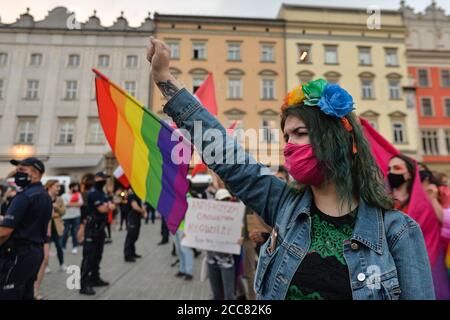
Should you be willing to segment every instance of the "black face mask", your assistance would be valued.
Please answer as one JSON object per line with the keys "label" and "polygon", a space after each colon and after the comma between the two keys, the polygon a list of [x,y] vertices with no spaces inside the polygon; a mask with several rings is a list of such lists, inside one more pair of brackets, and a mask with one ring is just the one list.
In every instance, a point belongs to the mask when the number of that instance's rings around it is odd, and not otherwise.
{"label": "black face mask", "polygon": [[388,181],[391,188],[397,188],[399,187],[406,182],[406,179],[405,179],[403,174],[397,174],[389,173],[388,176]]}
{"label": "black face mask", "polygon": [[430,172],[427,170],[420,170],[419,173],[421,182],[422,182],[426,179],[430,177],[431,177],[431,172]]}
{"label": "black face mask", "polygon": [[99,190],[103,189],[106,184],[106,181],[96,181],[95,184],[95,188]]}
{"label": "black face mask", "polygon": [[65,188],[63,184],[62,186],[61,184],[60,189],[58,196],[61,197],[64,193],[65,195]]}
{"label": "black face mask", "polygon": [[23,188],[27,187],[30,183],[31,185],[31,178],[27,173],[21,172],[17,172],[15,175],[15,184],[20,187]]}

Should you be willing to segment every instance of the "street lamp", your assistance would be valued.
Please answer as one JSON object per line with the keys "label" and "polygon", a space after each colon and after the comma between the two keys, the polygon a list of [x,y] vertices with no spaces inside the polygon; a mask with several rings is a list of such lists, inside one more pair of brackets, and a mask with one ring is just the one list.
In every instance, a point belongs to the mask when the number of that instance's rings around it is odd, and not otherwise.
{"label": "street lamp", "polygon": [[17,158],[22,159],[30,156],[34,154],[34,151],[32,147],[28,145],[24,145],[20,144],[19,145],[15,145],[12,149],[11,155],[12,154],[14,158]]}

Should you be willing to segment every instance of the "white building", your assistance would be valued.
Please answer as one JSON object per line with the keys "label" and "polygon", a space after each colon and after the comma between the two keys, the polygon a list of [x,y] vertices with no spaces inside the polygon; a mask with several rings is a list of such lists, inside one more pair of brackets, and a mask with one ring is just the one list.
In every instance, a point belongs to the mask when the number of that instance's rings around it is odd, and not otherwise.
{"label": "white building", "polygon": [[102,26],[95,12],[86,23],[77,23],[72,14],[62,7],[57,7],[49,12],[48,16],[42,21],[35,21],[29,12],[22,14],[16,22],[11,24],[0,24],[0,178],[5,177],[12,168],[9,164],[10,158],[23,158],[29,156],[36,156],[44,161],[49,175],[70,174],[79,180],[84,173],[106,168],[111,171],[113,164],[107,161],[110,148],[106,142],[99,122],[95,94],[93,68],[97,68],[113,81],[123,86],[146,105],[151,101],[149,70],[145,54],[149,36],[153,33],[154,24],[149,16],[138,29],[130,27],[123,15],[110,27]]}

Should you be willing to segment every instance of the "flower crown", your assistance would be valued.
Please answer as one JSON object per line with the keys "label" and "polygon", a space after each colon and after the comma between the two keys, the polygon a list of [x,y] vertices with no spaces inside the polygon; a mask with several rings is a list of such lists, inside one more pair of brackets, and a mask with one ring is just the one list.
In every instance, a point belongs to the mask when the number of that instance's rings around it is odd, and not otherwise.
{"label": "flower crown", "polygon": [[[290,107],[303,103],[303,105],[310,106],[317,106],[323,113],[340,119],[345,129],[349,132],[353,132],[353,128],[346,116],[354,110],[354,103],[351,95],[337,84],[332,84],[323,79],[318,79],[296,87],[285,97],[281,110],[283,111]],[[353,133],[353,154],[357,153],[355,141]]]}

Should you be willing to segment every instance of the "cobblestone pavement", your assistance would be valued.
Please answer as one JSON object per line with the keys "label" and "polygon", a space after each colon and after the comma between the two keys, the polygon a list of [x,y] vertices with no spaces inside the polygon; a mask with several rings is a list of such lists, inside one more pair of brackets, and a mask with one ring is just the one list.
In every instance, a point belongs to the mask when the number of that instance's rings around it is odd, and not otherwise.
{"label": "cobblestone pavement", "polygon": [[[171,254],[173,240],[170,244],[161,246],[156,245],[161,240],[160,232],[160,220],[156,220],[155,224],[142,225],[140,237],[137,243],[137,253],[144,256],[135,263],[124,263],[123,248],[126,231],[112,231],[113,243],[105,246],[101,268],[101,277],[110,283],[109,287],[95,289],[97,293],[95,296],[81,296],[77,290],[69,290],[66,284],[69,274],[60,271],[56,256],[51,256],[49,265],[51,272],[45,276],[41,289],[41,293],[45,299],[52,300],[105,300],[109,299],[118,300],[126,299],[139,300],[159,300],[163,299],[186,300],[198,299],[202,300],[211,298],[211,292],[208,281],[203,282],[199,281],[201,263],[204,253],[194,261],[194,280],[189,282],[173,277],[179,269],[170,265],[177,260]],[[67,266],[74,265],[81,266],[82,249],[75,256],[71,252],[71,239],[69,239],[68,246],[65,252],[65,262]],[[56,251],[53,244],[50,251]]]}

